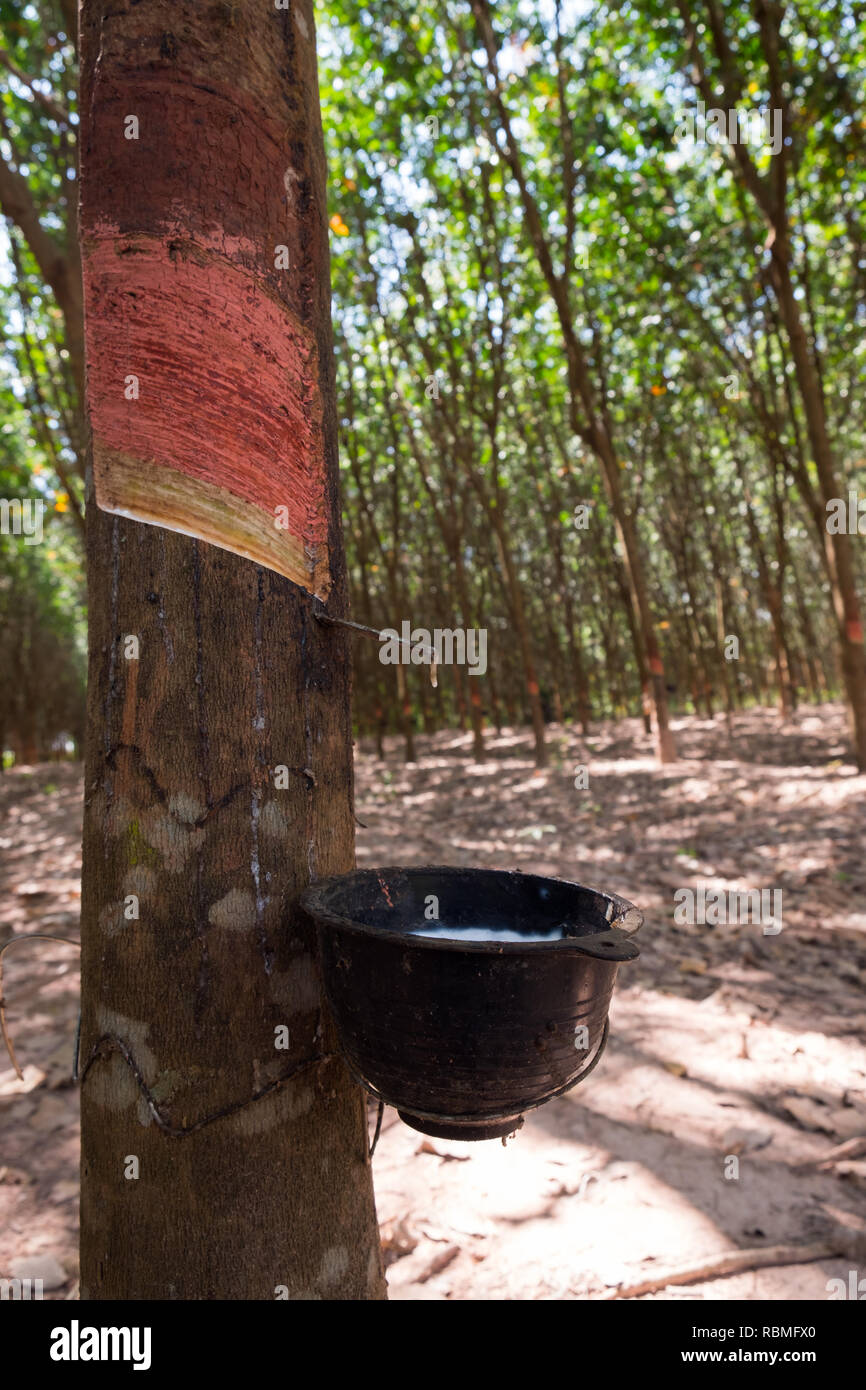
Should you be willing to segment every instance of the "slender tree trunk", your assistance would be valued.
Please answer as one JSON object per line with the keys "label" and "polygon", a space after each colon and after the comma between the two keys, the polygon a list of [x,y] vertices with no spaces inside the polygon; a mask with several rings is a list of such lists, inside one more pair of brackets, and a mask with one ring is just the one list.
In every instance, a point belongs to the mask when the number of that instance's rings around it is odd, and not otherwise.
{"label": "slender tree trunk", "polygon": [[404,742],[404,760],[408,763],[414,763],[417,759],[414,736],[414,723],[411,697],[409,691],[407,672],[407,667],[401,663],[395,667],[396,675],[398,709],[400,726]]}
{"label": "slender tree trunk", "polygon": [[647,665],[645,648],[641,639],[638,614],[632,600],[633,597],[626,568],[617,557],[613,556],[614,575],[629,630],[640,687],[641,715],[646,735],[652,734],[652,699],[649,670]]}
{"label": "slender tree trunk", "polygon": [[454,668],[455,690],[458,726],[461,733],[467,730],[467,705],[465,689],[465,679],[462,667],[458,664]]}
{"label": "slender tree trunk", "polygon": [[664,667],[648,596],[646,578],[633,517],[623,504],[619,482],[618,463],[614,462],[604,470],[623,547],[630,590],[636,612],[637,628],[645,654],[649,675],[652,706],[655,717],[656,751],[661,764],[674,762],[677,757],[676,744],[670,725]]}
{"label": "slender tree trunk", "polygon": [[[472,611],[462,545],[462,533],[458,533],[455,525],[453,556],[455,589],[463,627],[468,630],[472,625]],[[485,757],[483,704],[479,684],[480,678],[467,673],[466,677],[469,694],[469,714],[473,735],[472,751],[474,760],[483,761]],[[463,675],[461,667],[455,667],[455,674]],[[465,727],[461,718],[461,728]]]}
{"label": "slender tree trunk", "polygon": [[[462,521],[463,510],[458,500],[453,474],[449,470],[446,477],[447,507],[443,507],[436,490],[431,487],[424,459],[416,456],[420,474],[430,502],[433,517],[438,527],[452,565],[455,595],[462,625],[467,631],[471,626],[471,606],[464,557],[464,527]],[[472,756],[477,762],[485,759],[483,707],[477,678],[473,678],[459,665],[455,665],[454,670],[459,727],[462,733],[467,729],[467,707],[473,734]]]}
{"label": "slender tree trunk", "polygon": [[[369,644],[355,650],[366,653],[361,659],[364,664],[364,680],[357,682],[358,688],[364,687],[367,698],[367,706],[371,713],[371,723],[375,733],[377,754],[380,758],[384,757],[383,741],[387,720],[385,709],[387,701],[387,678],[377,650],[371,651]],[[362,606],[359,616],[361,622],[369,626],[377,626],[369,584],[369,548],[364,509],[360,507],[355,528],[355,543],[357,550],[360,590]]]}
{"label": "slender tree trunk", "polygon": [[533,644],[526,615],[520,582],[508,540],[500,504],[489,508],[490,519],[494,530],[504,578],[507,585],[521,657],[534,737],[535,762],[537,767],[544,767],[547,762],[547,751],[545,743],[545,726],[541,702]]}
{"label": "slender tree trunk", "polygon": [[[825,522],[823,541],[830,576],[842,669],[850,707],[855,757],[859,771],[866,771],[866,653],[861,609],[856,584],[850,538],[846,533],[829,534]],[[784,236],[778,236],[773,248],[772,277],[788,334],[823,503],[842,496],[830,442],[820,382],[809,348],[805,329],[796,299],[790,273],[788,234],[785,225]]]}
{"label": "slender tree trunk", "polygon": [[811,617],[803,592],[796,563],[791,564],[792,585],[799,621],[803,658],[808,678],[811,700],[815,703],[819,702],[826,694],[827,687]]}
{"label": "slender tree trunk", "polygon": [[[315,942],[291,910],[292,901],[311,879],[353,867],[348,651],[339,631],[315,622],[311,597],[285,579],[221,549],[99,512],[90,498],[87,513],[91,627],[82,917],[82,1297],[89,1299],[376,1299],[384,1296],[362,1094],[346,1073],[321,996]],[[187,1],[126,6],[85,0],[82,11],[82,246],[88,286],[88,350],[98,346],[106,295],[138,293],[141,264],[157,265],[168,311],[144,336],[136,333],[138,305],[129,302],[130,352],[111,363],[121,392],[128,371],[140,376],[138,430],[149,429],[157,369],[145,349],[156,341],[163,361],[207,365],[211,430],[240,402],[239,375],[254,366],[282,400],[287,381],[303,370],[312,412],[320,408],[333,612],[345,612],[345,577],[339,517],[324,174],[311,0],[294,0],[291,13],[248,0],[208,9]],[[304,327],[310,349],[305,363],[258,358],[249,341],[265,296]],[[189,265],[206,268],[214,292],[237,305],[238,342],[209,338],[202,308],[176,291]],[[88,362],[94,454],[105,447],[91,393],[109,388]],[[126,268],[109,292],[96,268],[106,260]],[[275,271],[274,246],[289,246],[291,271]],[[127,115],[138,117],[138,140],[123,138]],[[171,392],[171,371],[157,389]]]}
{"label": "slender tree trunk", "polygon": [[650,606],[643,559],[634,518],[624,499],[616,450],[591,380],[588,364],[577,335],[570,301],[568,275],[556,274],[545,225],[525,174],[523,158],[502,93],[496,44],[488,0],[470,0],[477,31],[486,52],[493,107],[504,139],[502,146],[520,193],[526,227],[560,322],[568,370],[572,428],[597,457],[622,549],[635,620],[636,648],[642,648],[650,679],[644,687],[644,700],[649,694],[655,716],[657,754],[662,764],[676,760],[676,744],[669,723],[664,669]]}
{"label": "slender tree trunk", "polygon": [[[740,180],[767,224],[770,262],[766,278],[778,305],[793,362],[823,506],[841,495],[833,449],[828,426],[820,368],[797,300],[788,198],[789,182],[788,168],[794,148],[784,142],[762,177],[744,143],[731,145]],[[863,624],[849,535],[828,535],[825,516],[821,518],[805,468],[798,481],[818,527],[830,580],[841,667],[849,703],[855,757],[859,771],[866,771],[866,653]],[[678,6],[690,50],[693,77],[705,101],[721,95],[729,108],[746,83],[738,54],[727,31],[724,11],[716,0],[706,0],[707,25],[698,26],[694,7],[680,0]],[[765,63],[771,108],[779,112],[783,133],[792,133],[795,125],[786,80],[790,54],[785,50],[781,30],[785,6],[760,2],[753,7],[758,37]],[[711,48],[717,58],[716,85],[708,70],[704,52]]]}
{"label": "slender tree trunk", "polygon": [[745,518],[757,566],[762,594],[771,618],[773,641],[773,651],[780,715],[787,720],[793,712],[793,698],[784,625],[782,592],[778,583],[773,579],[756,519],[742,461],[737,454],[736,467],[744,487],[745,501]]}
{"label": "slender tree trunk", "polygon": [[727,732],[730,737],[733,733],[733,718],[735,703],[736,684],[732,677],[729,662],[725,659],[724,652],[726,632],[725,617],[725,587],[718,568],[718,561],[714,555],[715,633],[717,659],[721,664],[723,675]]}
{"label": "slender tree trunk", "polygon": [[567,650],[574,688],[574,709],[583,734],[587,735],[590,731],[591,707],[587,677],[583,656],[579,626],[575,615],[574,600],[566,577],[560,536],[558,532],[554,539],[554,560],[557,583],[563,599],[563,612]]}

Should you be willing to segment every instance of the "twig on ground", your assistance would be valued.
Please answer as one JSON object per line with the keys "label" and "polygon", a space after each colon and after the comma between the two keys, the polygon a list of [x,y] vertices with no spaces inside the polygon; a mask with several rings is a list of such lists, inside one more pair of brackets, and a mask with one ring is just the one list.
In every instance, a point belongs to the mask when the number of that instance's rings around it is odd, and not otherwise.
{"label": "twig on ground", "polygon": [[816,1166],[821,1171],[826,1171],[842,1160],[858,1158],[866,1154],[866,1135],[851,1138],[832,1149],[820,1159],[809,1160],[797,1167],[809,1167]]}
{"label": "twig on ground", "polygon": [[670,1285],[680,1285],[728,1276],[756,1269],[777,1266],[802,1264],[839,1256],[845,1253],[846,1239],[840,1238],[802,1246],[787,1245],[727,1251],[717,1256],[676,1266],[653,1277],[628,1285],[622,1284],[597,1296],[595,1301],[633,1298],[659,1291]]}

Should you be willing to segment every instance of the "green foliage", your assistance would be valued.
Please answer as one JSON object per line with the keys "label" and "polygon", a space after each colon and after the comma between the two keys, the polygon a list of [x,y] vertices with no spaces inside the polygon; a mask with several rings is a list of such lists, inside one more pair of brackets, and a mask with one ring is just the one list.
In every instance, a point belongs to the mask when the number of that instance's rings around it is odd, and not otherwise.
{"label": "green foliage", "polygon": [[[82,739],[85,662],[82,534],[84,457],[82,424],[63,318],[33,256],[26,235],[10,216],[0,227],[0,322],[3,328],[0,350],[0,499],[44,504],[43,540],[32,544],[10,530],[0,538],[0,748],[11,746],[20,759],[45,756],[64,739]],[[0,4],[0,40],[6,59],[0,103],[0,156],[25,182],[41,226],[63,256],[74,243],[76,84],[75,57],[59,4]]]}
{"label": "green foliage", "polygon": [[[576,609],[575,637],[590,657],[598,709],[613,707],[613,669],[622,666],[634,697],[636,681],[621,582],[622,552],[586,432],[590,409],[602,411],[619,457],[624,495],[649,563],[652,604],[676,702],[698,701],[707,684],[742,701],[766,694],[776,677],[769,600],[777,583],[794,684],[835,683],[826,581],[815,557],[819,539],[796,479],[815,476],[779,312],[769,288],[766,227],[747,196],[731,148],[677,139],[677,127],[698,102],[688,44],[676,6],[562,6],[559,36],[547,6],[497,3],[492,9],[504,101],[520,147],[528,188],[587,362],[594,405],[573,401],[559,322],[527,228],[469,4],[330,5],[322,47],[325,124],[331,164],[330,209],[341,221],[332,243],[350,559],[357,600],[377,623],[412,614],[430,624],[459,611],[436,507],[446,511],[468,549],[472,615],[483,622],[505,599],[500,557],[490,542],[490,517],[504,507],[535,634],[553,633],[538,645],[545,682],[562,684],[567,708],[574,709],[564,588]],[[794,167],[793,273],[822,369],[829,421],[843,479],[862,480],[863,420],[850,406],[864,386],[862,239],[865,36],[854,5],[845,4],[838,26],[811,3],[787,12],[784,79],[796,116],[788,160]],[[743,106],[767,104],[770,80],[748,4],[721,6],[746,76]],[[744,661],[726,668],[720,655],[719,624],[743,637]],[[494,656],[521,685],[513,641]],[[593,504],[587,531],[570,526],[577,502]],[[769,151],[753,150],[759,176],[771,177]],[[439,588],[429,583],[430,547],[438,554]],[[442,379],[438,400],[424,391],[436,371]],[[474,480],[488,480],[487,507]]]}
{"label": "green foliage", "polygon": [[[319,13],[321,91],[327,148],[345,526],[354,615],[374,625],[487,626],[491,675],[482,685],[488,714],[527,717],[525,656],[514,634],[521,604],[545,702],[575,716],[581,662],[595,713],[637,712],[641,685],[620,528],[598,460],[599,429],[612,441],[623,501],[646,564],[651,609],[675,707],[768,698],[783,654],[798,688],[815,699],[837,687],[832,609],[819,529],[808,499],[817,477],[787,332],[772,285],[772,238],[734,149],[677,133],[700,99],[687,16],[706,25],[707,8],[648,1],[594,5],[501,0],[491,10],[502,109],[497,105],[470,0],[379,0],[375,5],[336,0]],[[733,98],[744,109],[769,105],[777,82],[793,113],[782,165],[763,147],[749,147],[759,188],[772,194],[781,168],[786,179],[793,285],[821,385],[841,485],[866,491],[863,413],[866,256],[866,52],[861,5],[803,0],[785,8],[777,70],[772,72],[751,2],[723,0],[719,7],[741,83]],[[0,231],[0,497],[44,497],[51,520],[43,546],[0,537],[0,639],[5,661],[18,662],[1,714],[20,745],[25,711],[39,710],[43,739],[73,728],[81,683],[83,431],[64,322],[19,226]],[[0,3],[2,45],[15,69],[0,95],[0,149],[25,178],[42,226],[68,255],[76,190],[74,52],[62,21],[68,5]],[[359,644],[355,702],[362,727],[397,726],[401,703],[371,644]],[[469,691],[447,670],[433,691],[424,672],[408,671],[412,717],[464,718]],[[583,384],[570,375],[564,323],[572,325],[587,373]],[[727,74],[709,45],[706,77],[722,108]],[[503,109],[512,126],[526,181],[522,191],[502,133]],[[741,661],[725,663],[720,647],[727,632],[741,637]],[[863,593],[864,547],[853,544],[856,580]]]}

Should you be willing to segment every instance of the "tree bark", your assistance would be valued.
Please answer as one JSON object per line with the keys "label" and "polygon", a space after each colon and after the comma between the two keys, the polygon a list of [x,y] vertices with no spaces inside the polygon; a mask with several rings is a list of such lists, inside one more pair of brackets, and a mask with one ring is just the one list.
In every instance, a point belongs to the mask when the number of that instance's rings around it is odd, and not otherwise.
{"label": "tree bark", "polygon": [[[825,508],[830,501],[843,496],[830,441],[819,377],[808,346],[805,330],[794,293],[789,264],[790,251],[787,221],[777,232],[772,255],[772,279],[787,330],[819,483],[821,498]],[[858,771],[866,771],[866,656],[864,652],[864,632],[849,535],[844,532],[833,534],[827,532],[826,518],[823,537],[837,629],[841,664],[851,712],[851,728]]]}
{"label": "tree bark", "polygon": [[521,655],[525,689],[528,699],[533,732],[535,765],[540,768],[547,766],[547,750],[545,742],[545,723],[542,709],[532,637],[526,615],[521,585],[505,526],[502,507],[495,499],[489,506],[488,513],[495,538],[504,580],[508,591]]}
{"label": "tree bark", "polygon": [[[312,597],[281,576],[202,542],[89,510],[90,650],[82,918],[82,1299],[378,1299],[386,1294],[374,1207],[363,1096],[346,1073],[322,999],[315,944],[295,917],[291,902],[310,880],[353,867],[353,834],[348,652],[340,631],[315,622]],[[161,258],[167,288],[177,265],[205,265],[216,289],[234,294],[249,327],[266,299],[309,332],[309,389],[320,405],[332,612],[345,612],[345,573],[339,519],[324,171],[311,0],[294,0],[290,13],[249,1],[203,9],[188,0],[139,6],[85,0],[82,10],[82,247],[86,273],[99,237],[129,257],[131,278],[140,249]],[[216,337],[199,345],[210,367],[213,431],[236,390],[234,345]],[[197,305],[178,300],[162,339],[167,356],[195,325]],[[290,388],[298,363],[261,359],[260,371]],[[98,283],[88,283],[88,349],[100,331]],[[290,247],[290,271],[275,271],[274,246]],[[117,361],[118,390],[141,363]],[[139,141],[124,140],[124,117],[139,118]],[[138,406],[147,409],[146,369]]]}

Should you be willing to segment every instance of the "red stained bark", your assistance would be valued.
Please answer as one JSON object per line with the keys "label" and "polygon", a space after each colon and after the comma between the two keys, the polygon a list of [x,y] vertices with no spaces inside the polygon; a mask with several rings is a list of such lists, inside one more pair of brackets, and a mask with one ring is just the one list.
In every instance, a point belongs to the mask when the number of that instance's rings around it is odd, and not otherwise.
{"label": "red stained bark", "polygon": [[[182,252],[159,240],[119,240],[109,226],[103,240],[90,235],[85,260],[86,313],[93,328],[89,341],[88,403],[97,449],[97,496],[102,505],[109,497],[113,474],[104,461],[104,449],[116,450],[224,488],[227,494],[263,509],[262,526],[273,528],[276,507],[288,508],[288,530],[308,545],[325,544],[327,532],[316,347],[312,334],[258,289],[250,276],[216,257],[203,257],[191,243]],[[139,399],[127,399],[123,386],[128,373],[139,378]]]}
{"label": "red stained bark", "polygon": [[[118,36],[109,56],[93,63],[88,155],[82,174],[82,248],[88,356],[87,398],[93,435],[96,500],[105,509],[201,537],[275,569],[323,598],[329,588],[326,482],[317,338],[311,326],[318,267],[327,256],[325,219],[309,216],[316,200],[305,149],[297,138],[298,112],[279,67],[281,50],[290,57],[304,40],[298,16],[286,18],[282,43],[274,43],[280,18],[253,26],[239,63],[234,40],[240,13],[219,6],[208,22],[226,32],[202,82],[201,48],[186,6],[171,11],[158,55]],[[126,389],[130,376],[138,378],[138,399]]]}

